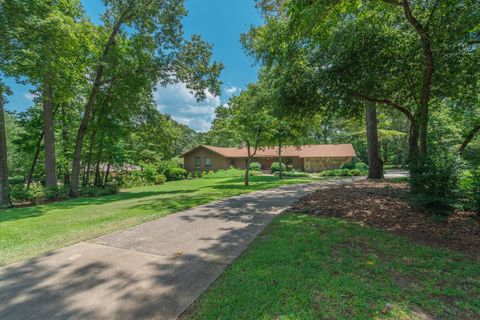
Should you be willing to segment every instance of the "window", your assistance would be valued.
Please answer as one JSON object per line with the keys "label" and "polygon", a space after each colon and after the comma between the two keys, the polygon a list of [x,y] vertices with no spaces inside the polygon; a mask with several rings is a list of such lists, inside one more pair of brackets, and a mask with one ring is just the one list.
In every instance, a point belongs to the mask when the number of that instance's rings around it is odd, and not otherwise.
{"label": "window", "polygon": [[212,166],[211,159],[212,158],[206,157],[205,160],[205,166],[206,170],[210,170]]}
{"label": "window", "polygon": [[196,169],[200,169],[201,167],[201,158],[199,157],[195,157],[195,167]]}

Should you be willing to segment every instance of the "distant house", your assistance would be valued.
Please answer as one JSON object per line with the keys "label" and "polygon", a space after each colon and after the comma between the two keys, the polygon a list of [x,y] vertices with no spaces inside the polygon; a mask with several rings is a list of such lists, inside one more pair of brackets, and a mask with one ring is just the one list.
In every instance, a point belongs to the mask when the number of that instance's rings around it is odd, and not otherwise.
{"label": "distant house", "polygon": [[[320,145],[288,146],[282,147],[282,162],[291,168],[308,172],[318,172],[327,169],[337,168],[346,163],[351,162],[356,155],[352,145],[350,144],[330,144],[328,145]],[[225,148],[203,145],[201,145],[183,154],[185,168],[188,172],[209,171],[215,171],[221,169],[227,169],[231,166],[241,169],[245,169],[247,161],[247,148]],[[259,149],[253,159],[253,162],[259,162],[262,166],[262,170],[269,170],[272,163],[278,161],[278,148],[267,148]]]}

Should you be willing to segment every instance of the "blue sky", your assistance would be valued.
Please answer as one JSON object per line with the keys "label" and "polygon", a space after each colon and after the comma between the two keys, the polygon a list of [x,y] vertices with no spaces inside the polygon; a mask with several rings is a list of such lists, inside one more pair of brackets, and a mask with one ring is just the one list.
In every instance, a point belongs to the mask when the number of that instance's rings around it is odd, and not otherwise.
{"label": "blue sky", "polygon": [[[155,94],[155,98],[158,108],[164,113],[171,114],[174,119],[185,124],[197,131],[204,131],[208,130],[213,119],[215,107],[226,102],[231,95],[237,93],[249,83],[256,81],[257,77],[258,66],[253,65],[253,60],[244,53],[239,40],[241,33],[248,31],[251,25],[258,25],[262,22],[261,17],[254,4],[254,0],[187,0],[186,4],[189,14],[184,20],[185,37],[189,37],[192,34],[200,34],[203,39],[213,44],[214,59],[222,62],[225,66],[221,76],[223,84],[221,97],[217,97],[207,94],[207,100],[197,103],[195,99],[182,84],[158,89]],[[22,111],[31,106],[33,97],[29,92],[30,86],[16,84],[13,79],[7,79],[7,83],[12,89],[13,93],[5,109]],[[102,0],[82,0],[85,9],[94,23],[101,23],[99,18],[103,10]]]}

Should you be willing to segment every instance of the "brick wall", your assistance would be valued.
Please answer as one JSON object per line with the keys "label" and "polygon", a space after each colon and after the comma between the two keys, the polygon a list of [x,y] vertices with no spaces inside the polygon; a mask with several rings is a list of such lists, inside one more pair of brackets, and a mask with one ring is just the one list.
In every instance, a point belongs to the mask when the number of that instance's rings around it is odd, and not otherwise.
{"label": "brick wall", "polygon": [[[202,147],[195,150],[191,152],[184,156],[184,167],[188,172],[193,173],[199,171],[203,172],[206,171],[215,171],[221,169],[228,169],[230,165],[230,159],[224,157],[207,149]],[[211,159],[211,168],[205,168],[205,161],[206,157]],[[196,156],[200,158],[200,168],[195,168],[195,160]]]}
{"label": "brick wall", "polygon": [[351,162],[353,158],[351,157],[341,157],[339,158],[304,158],[304,164],[305,172],[320,172],[324,170],[340,168],[343,164]]}

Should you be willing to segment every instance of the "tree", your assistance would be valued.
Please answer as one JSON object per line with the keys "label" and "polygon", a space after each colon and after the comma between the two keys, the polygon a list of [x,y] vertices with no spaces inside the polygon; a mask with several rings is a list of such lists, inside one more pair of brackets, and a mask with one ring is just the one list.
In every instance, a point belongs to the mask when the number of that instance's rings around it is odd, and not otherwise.
{"label": "tree", "polygon": [[243,91],[237,96],[232,97],[229,102],[230,107],[221,111],[224,112],[223,118],[217,120],[217,126],[225,128],[234,132],[236,136],[245,146],[247,150],[246,168],[244,178],[245,187],[249,185],[249,168],[253,158],[259,149],[268,145],[272,138],[273,130],[273,124],[274,120],[269,111],[268,106],[269,101],[262,87],[258,84],[249,84],[246,90]]}
{"label": "tree", "polygon": [[9,93],[9,89],[7,86],[0,82],[0,208],[12,207],[10,196],[9,183],[7,156],[7,143],[5,131],[4,107],[5,101],[5,95]]}
{"label": "tree", "polygon": [[47,1],[29,0],[27,1],[11,1],[3,2],[0,14],[0,24],[6,30],[1,30],[0,43],[0,68],[9,76],[16,77],[18,81],[27,82],[37,87],[37,92],[42,95],[43,111],[43,134],[45,153],[45,182],[47,186],[54,188],[57,184],[56,153],[55,148],[54,111],[55,100],[59,100],[55,90],[63,84],[75,83],[74,79],[82,74],[85,57],[89,57],[84,50],[86,46],[82,45],[87,33],[84,26],[88,25],[79,0]]}
{"label": "tree", "polygon": [[[118,50],[115,50],[119,35],[131,39],[133,46],[154,56],[154,63],[146,69],[136,69],[135,72],[142,72],[153,76],[151,81],[166,85],[170,83],[181,81],[185,82],[188,88],[196,93],[197,98],[201,99],[205,97],[205,90],[209,89],[214,95],[219,93],[218,75],[223,65],[216,63],[210,64],[211,56],[211,46],[202,41],[199,36],[192,36],[191,41],[185,41],[182,37],[182,28],[181,19],[186,13],[182,0],[168,0],[117,1],[109,0],[105,1],[107,9],[104,19],[104,31],[108,36],[102,46],[93,74],[93,83],[87,98],[81,122],[77,134],[72,165],[72,181],[70,191],[71,197],[77,197],[79,193],[79,181],[81,166],[81,158],[84,139],[96,100],[104,82],[104,75],[112,66],[108,64],[112,54],[119,54]],[[125,26],[129,27],[128,33],[121,31]],[[122,73],[111,77],[122,77]]]}
{"label": "tree", "polygon": [[[278,75],[275,83],[288,102],[299,96],[300,102],[311,101],[310,97],[319,97],[320,105],[335,105],[349,113],[355,112],[362,101],[376,104],[381,107],[396,110],[410,121],[409,138],[410,164],[420,168],[427,152],[427,141],[428,125],[432,104],[446,98],[457,98],[461,95],[476,96],[478,81],[470,81],[462,88],[461,83],[476,77],[464,71],[475,69],[474,74],[478,75],[478,68],[473,67],[478,61],[478,31],[478,7],[474,1],[438,1],[418,2],[403,0],[340,1],[258,1],[266,13],[266,24],[250,31],[242,38],[247,50],[268,67],[276,70]],[[297,103],[296,113],[318,110],[312,103]]]}

